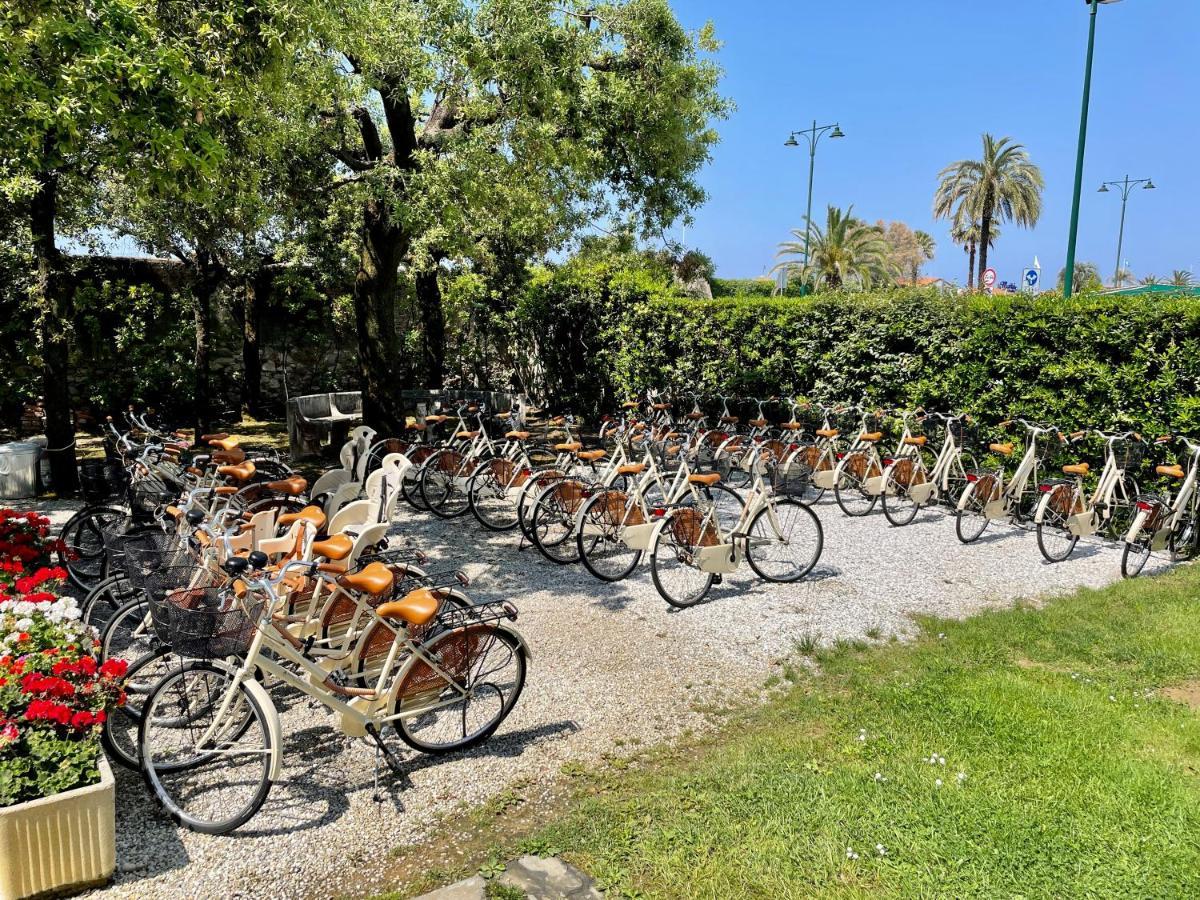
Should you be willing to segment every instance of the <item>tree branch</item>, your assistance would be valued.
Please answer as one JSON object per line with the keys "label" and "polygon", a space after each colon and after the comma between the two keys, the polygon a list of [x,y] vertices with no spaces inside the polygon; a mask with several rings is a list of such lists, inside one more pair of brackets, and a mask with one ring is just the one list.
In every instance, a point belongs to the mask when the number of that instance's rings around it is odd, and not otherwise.
{"label": "tree branch", "polygon": [[364,107],[355,107],[351,113],[358,127],[364,147],[365,156],[367,161],[376,162],[382,159],[383,153],[382,143],[378,129],[368,110]]}

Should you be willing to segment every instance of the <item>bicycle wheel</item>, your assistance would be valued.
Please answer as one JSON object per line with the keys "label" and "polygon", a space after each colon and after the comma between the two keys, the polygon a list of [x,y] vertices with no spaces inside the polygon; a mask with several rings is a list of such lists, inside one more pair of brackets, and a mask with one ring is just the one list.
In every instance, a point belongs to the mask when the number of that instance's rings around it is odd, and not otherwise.
{"label": "bicycle wheel", "polygon": [[580,513],[580,527],[576,537],[580,558],[588,572],[600,580],[607,582],[620,581],[634,571],[642,556],[642,551],[630,548],[621,538],[621,529],[627,525],[644,525],[646,521],[638,504],[629,505],[627,496],[623,491],[607,490],[596,494],[587,500]]}
{"label": "bicycle wheel", "polygon": [[1123,578],[1131,579],[1140,574],[1149,558],[1151,553],[1150,536],[1141,536],[1136,542],[1126,542],[1122,551],[1121,570]]}
{"label": "bicycle wheel", "polygon": [[578,542],[574,539],[577,513],[590,493],[588,486],[578,479],[570,478],[556,482],[543,491],[534,505],[531,520],[531,531],[534,543],[546,558],[558,564],[566,564],[576,562],[580,559]]}
{"label": "bicycle wheel", "polygon": [[823,529],[817,515],[807,506],[792,499],[782,499],[774,501],[774,522],[771,517],[772,507],[767,505],[757,513],[751,521],[748,532],[747,560],[752,570],[761,577],[772,582],[796,582],[811,572],[821,557],[823,546]]}
{"label": "bicycle wheel", "polygon": [[100,660],[116,658],[130,662],[151,653],[159,645],[150,620],[150,604],[145,595],[138,592],[110,617],[100,633]]}
{"label": "bicycle wheel", "polygon": [[1078,542],[1079,538],[1068,529],[1068,519],[1081,505],[1077,498],[1074,486],[1070,484],[1058,484],[1051,489],[1050,498],[1045,508],[1042,522],[1038,523],[1036,530],[1038,547],[1044,558],[1049,562],[1061,562],[1069,558]]}
{"label": "bicycle wheel", "polygon": [[696,552],[703,543],[715,543],[711,525],[701,531],[702,514],[693,507],[684,507],[671,513],[670,518],[658,529],[650,551],[652,580],[660,595],[671,605],[678,608],[688,608],[697,604],[708,594],[715,580],[714,573],[700,571],[696,564]]}
{"label": "bicycle wheel", "polygon": [[970,482],[967,476],[968,472],[977,471],[979,467],[975,455],[968,451],[960,451],[958,457],[950,466],[945,476],[944,486],[945,490],[941,499],[952,508],[956,508],[959,500]]}
{"label": "bicycle wheel", "polygon": [[140,766],[140,757],[138,737],[144,703],[151,690],[171,669],[180,665],[181,660],[164,647],[131,661],[123,683],[126,703],[109,710],[101,731],[102,744],[109,757],[126,768],[138,770]]}
{"label": "bicycle wheel", "polygon": [[1177,562],[1187,561],[1195,557],[1197,553],[1197,531],[1195,519],[1185,511],[1173,529],[1169,539],[1168,548],[1172,561]]}
{"label": "bicycle wheel", "polygon": [[108,577],[99,582],[85,597],[81,610],[81,618],[84,623],[103,631],[108,622],[119,609],[131,600],[142,596],[141,592],[122,574]]}
{"label": "bicycle wheel", "polygon": [[957,538],[963,543],[971,543],[979,539],[988,526],[989,520],[984,516],[983,511],[996,487],[995,476],[986,475],[969,485],[967,496],[962,509],[957,511],[955,526]]}
{"label": "bicycle wheel", "polygon": [[856,451],[847,456],[842,462],[841,470],[834,485],[834,494],[837,504],[846,515],[853,517],[862,517],[870,513],[875,507],[878,497],[866,491],[866,479],[879,473],[874,471],[874,466],[867,453]]}
{"label": "bicycle wheel", "polygon": [[467,464],[461,454],[452,450],[444,450],[434,455],[423,469],[419,485],[419,489],[426,508],[441,518],[455,518],[465,513],[469,507],[469,498],[465,489],[459,485]]}
{"label": "bicycle wheel", "polygon": [[401,495],[413,508],[422,511],[429,510],[420,491],[421,480],[427,465],[436,451],[431,447],[423,445],[414,450],[408,457],[414,466],[404,475],[401,486]]}
{"label": "bicycle wheel", "polygon": [[528,475],[522,475],[516,464],[506,459],[496,459],[483,464],[470,478],[467,489],[469,506],[476,519],[486,528],[493,531],[506,531],[516,527],[518,523],[517,498],[521,486]]}
{"label": "bicycle wheel", "polygon": [[421,649],[440,670],[453,677],[454,685],[424,660],[417,658],[398,681],[391,698],[388,716],[400,716],[395,721],[396,732],[407,745],[423,753],[438,754],[465,749],[480,743],[492,735],[516,704],[525,683],[527,664],[525,647],[513,632],[494,625],[481,624],[444,632],[422,645]]}
{"label": "bicycle wheel", "polygon": [[880,497],[880,503],[885,517],[891,526],[902,527],[911,523],[924,504],[913,499],[911,487],[928,484],[927,470],[922,461],[898,460],[890,469],[884,491]]}
{"label": "bicycle wheel", "polygon": [[[249,820],[264,803],[271,786],[271,764],[276,751],[267,718],[275,712],[265,710],[247,684],[239,684],[228,710],[218,724],[216,718],[226,694],[232,688],[232,671],[209,662],[191,661],[168,673],[151,691],[143,708],[138,742],[144,781],[175,822],[196,832],[225,835]],[[218,727],[205,745],[200,743],[215,723]]]}
{"label": "bicycle wheel", "polygon": [[57,553],[60,565],[66,569],[71,583],[81,590],[88,591],[107,575],[107,559],[104,546],[103,535],[128,517],[128,513],[123,509],[105,506],[92,506],[79,511],[64,526],[60,535],[64,545]]}
{"label": "bicycle wheel", "polygon": [[751,480],[751,473],[742,468],[741,463],[745,453],[735,451],[731,453],[725,450],[716,461],[714,470],[720,474],[722,482],[735,489],[746,486]]}

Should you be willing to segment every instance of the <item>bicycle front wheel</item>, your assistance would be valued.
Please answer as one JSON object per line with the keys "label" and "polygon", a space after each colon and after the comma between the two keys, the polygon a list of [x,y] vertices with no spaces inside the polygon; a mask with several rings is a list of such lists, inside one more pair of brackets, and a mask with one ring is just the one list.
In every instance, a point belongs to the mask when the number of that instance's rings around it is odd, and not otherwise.
{"label": "bicycle front wheel", "polygon": [[819,560],[823,550],[823,529],[818,517],[808,506],[797,501],[780,499],[775,502],[773,520],[771,506],[763,507],[750,522],[747,561],[754,572],[768,581],[785,583],[798,581],[811,572]]}
{"label": "bicycle front wheel", "polygon": [[140,755],[138,737],[144,704],[147,697],[162,678],[182,661],[167,648],[161,648],[131,662],[123,682],[124,703],[108,711],[101,733],[102,744],[108,756],[122,766],[137,771],[140,767]]}
{"label": "bicycle front wheel", "polygon": [[960,542],[969,544],[979,539],[987,528],[989,520],[983,514],[995,485],[994,476],[983,476],[978,481],[968,484],[962,506],[957,512],[955,524],[956,534]]}
{"label": "bicycle front wheel", "polygon": [[510,460],[498,459],[483,464],[472,476],[468,483],[467,493],[470,508],[478,521],[486,528],[493,531],[507,531],[518,525],[517,498],[520,488],[519,482],[524,477]]}
{"label": "bicycle front wheel", "polygon": [[588,490],[585,484],[577,479],[565,479],[547,488],[538,498],[533,508],[531,533],[535,544],[546,558],[558,564],[576,563],[580,557],[579,547],[575,537],[576,516],[582,504],[587,498]]}
{"label": "bicycle front wheel", "polygon": [[1146,536],[1133,543],[1126,542],[1123,550],[1121,564],[1121,571],[1124,578],[1131,579],[1136,577],[1141,573],[1151,554],[1150,537]]}
{"label": "bicycle front wheel", "polygon": [[493,625],[474,625],[440,634],[421,647],[437,668],[418,656],[399,681],[391,699],[389,714],[401,739],[412,748],[428,754],[446,753],[475,746],[491,736],[515,706],[525,683],[527,664],[525,647],[512,631]]}
{"label": "bicycle front wheel", "polygon": [[[233,685],[233,672],[209,662],[190,662],[166,675],[154,688],[143,707],[138,742],[144,781],[175,823],[205,834],[228,834],[249,820],[261,807],[270,791],[272,759],[276,752],[268,717],[276,712],[265,710],[247,684]],[[230,690],[237,690],[223,715],[219,712]]]}
{"label": "bicycle front wheel", "polygon": [[82,591],[88,591],[97,585],[107,574],[107,563],[103,535],[128,517],[128,513],[120,508],[100,506],[86,508],[78,512],[66,523],[60,535],[64,547],[58,551],[59,562],[67,571],[70,582]]}

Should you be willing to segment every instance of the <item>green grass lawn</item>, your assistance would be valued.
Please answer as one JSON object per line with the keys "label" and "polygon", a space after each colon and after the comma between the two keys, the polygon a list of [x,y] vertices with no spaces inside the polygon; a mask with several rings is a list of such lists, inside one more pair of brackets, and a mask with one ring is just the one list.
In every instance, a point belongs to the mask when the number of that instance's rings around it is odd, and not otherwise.
{"label": "green grass lawn", "polygon": [[837,648],[817,653],[818,674],[803,673],[767,706],[734,714],[718,733],[680,750],[660,753],[646,766],[604,773],[526,846],[562,852],[618,894],[637,897],[985,896],[990,897],[1200,897],[1200,717],[1187,703],[1200,695],[1200,612],[1200,568],[1058,599],[1040,610],[1025,607],[982,615],[965,622],[925,622],[925,636],[913,644]]}

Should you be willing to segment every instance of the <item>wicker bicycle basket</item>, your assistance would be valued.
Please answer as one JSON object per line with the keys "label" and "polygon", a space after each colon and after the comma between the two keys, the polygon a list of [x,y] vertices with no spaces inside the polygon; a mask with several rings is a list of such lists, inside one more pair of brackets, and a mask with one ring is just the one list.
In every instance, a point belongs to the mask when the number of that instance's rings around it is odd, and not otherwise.
{"label": "wicker bicycle basket", "polygon": [[685,507],[678,510],[671,518],[672,535],[677,543],[685,547],[714,546],[719,543],[719,536],[712,522],[705,523],[705,515],[703,511],[694,507]]}

